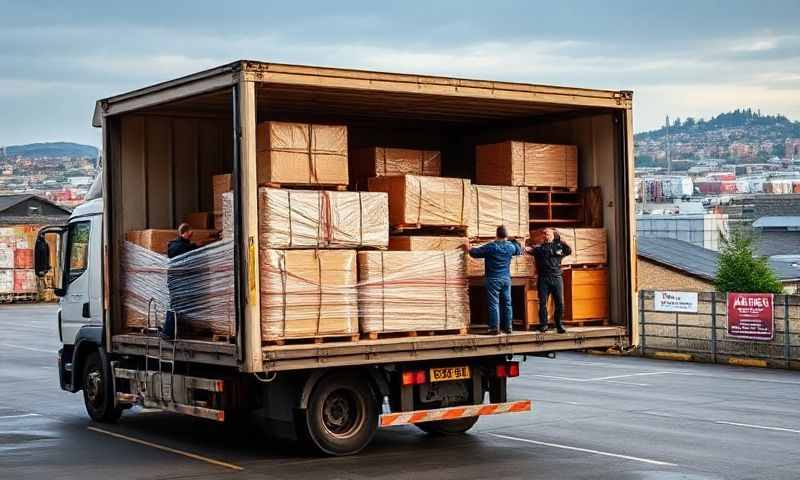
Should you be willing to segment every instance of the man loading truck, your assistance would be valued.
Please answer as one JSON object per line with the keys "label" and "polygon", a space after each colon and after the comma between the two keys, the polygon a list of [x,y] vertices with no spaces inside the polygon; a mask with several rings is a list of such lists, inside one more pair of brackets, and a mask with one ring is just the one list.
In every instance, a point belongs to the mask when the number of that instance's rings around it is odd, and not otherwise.
{"label": "man loading truck", "polygon": [[563,311],[563,282],[561,268],[562,259],[572,253],[570,246],[562,240],[555,230],[549,228],[544,231],[545,238],[544,242],[532,249],[536,264],[539,307],[539,323],[538,330],[545,333],[548,328],[548,318],[547,305],[548,297],[552,294],[554,302],[554,319],[558,333],[566,333],[562,323]]}

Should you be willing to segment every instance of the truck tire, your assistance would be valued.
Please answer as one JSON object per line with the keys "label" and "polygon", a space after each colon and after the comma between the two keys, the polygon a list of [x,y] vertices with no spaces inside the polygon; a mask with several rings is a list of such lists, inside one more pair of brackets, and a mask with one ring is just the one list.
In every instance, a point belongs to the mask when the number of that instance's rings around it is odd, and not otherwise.
{"label": "truck tire", "polygon": [[420,423],[415,425],[421,430],[426,433],[433,435],[457,435],[464,434],[473,427],[478,420],[479,417],[475,416],[452,420],[444,420]]}
{"label": "truck tire", "polygon": [[305,417],[306,435],[313,445],[326,454],[336,456],[351,455],[357,453],[369,444],[377,431],[378,423],[378,409],[375,395],[366,378],[342,373],[335,373],[321,379],[314,389],[309,400]]}
{"label": "truck tire", "polygon": [[113,390],[112,384],[107,377],[109,369],[103,363],[101,355],[96,351],[89,354],[84,362],[83,377],[83,394],[85,406],[88,414],[94,421],[107,423],[114,422],[119,419],[122,413],[122,409],[118,407],[114,407]]}

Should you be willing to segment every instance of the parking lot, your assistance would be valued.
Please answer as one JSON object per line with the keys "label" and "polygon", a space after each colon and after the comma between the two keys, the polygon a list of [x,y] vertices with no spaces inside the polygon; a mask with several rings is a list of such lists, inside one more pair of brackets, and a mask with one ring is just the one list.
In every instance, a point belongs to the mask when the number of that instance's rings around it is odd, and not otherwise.
{"label": "parking lot", "polygon": [[482,418],[468,436],[444,438],[427,437],[414,427],[397,427],[379,432],[372,446],[357,456],[342,458],[316,457],[295,446],[265,442],[255,427],[232,428],[201,420],[153,411],[128,411],[117,425],[93,425],[84,411],[81,395],[60,391],[55,364],[58,341],[55,305],[0,306],[0,478],[79,478],[83,479],[174,478],[470,478],[759,479],[800,477],[800,460],[795,453],[800,434],[800,376],[795,372],[572,353],[559,355],[557,359],[530,358],[523,364],[522,375],[509,384],[511,399],[533,399],[535,409],[531,413]]}

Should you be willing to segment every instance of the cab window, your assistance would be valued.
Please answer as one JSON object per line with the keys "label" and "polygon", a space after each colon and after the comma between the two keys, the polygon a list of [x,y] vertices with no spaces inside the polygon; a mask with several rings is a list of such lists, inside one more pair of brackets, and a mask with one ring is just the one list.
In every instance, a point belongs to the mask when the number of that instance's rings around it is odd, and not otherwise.
{"label": "cab window", "polygon": [[77,278],[81,276],[88,266],[88,251],[91,226],[90,221],[84,221],[71,223],[69,227],[67,243],[68,247],[69,275],[69,282],[73,281]]}

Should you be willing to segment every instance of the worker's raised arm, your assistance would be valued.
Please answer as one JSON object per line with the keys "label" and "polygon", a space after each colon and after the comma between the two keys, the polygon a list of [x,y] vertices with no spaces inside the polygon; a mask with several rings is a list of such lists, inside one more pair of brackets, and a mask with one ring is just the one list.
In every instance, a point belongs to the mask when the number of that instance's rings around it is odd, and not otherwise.
{"label": "worker's raised arm", "polygon": [[[487,245],[489,244],[485,244],[478,247],[469,248],[467,251],[471,258],[485,258],[487,251]],[[468,245],[465,245],[465,249],[467,249]]]}
{"label": "worker's raised arm", "polygon": [[513,255],[517,256],[522,254],[524,250],[517,239],[513,239],[511,243],[514,245],[515,251]]}

